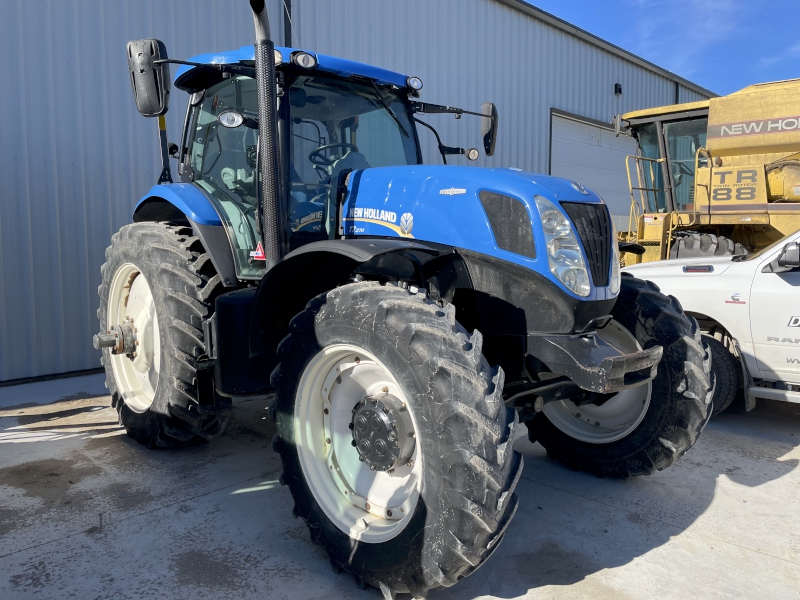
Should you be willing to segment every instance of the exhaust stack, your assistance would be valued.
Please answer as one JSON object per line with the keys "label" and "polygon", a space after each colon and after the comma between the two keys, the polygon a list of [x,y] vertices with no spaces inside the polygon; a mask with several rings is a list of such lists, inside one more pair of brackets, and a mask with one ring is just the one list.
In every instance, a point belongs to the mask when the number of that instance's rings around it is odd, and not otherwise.
{"label": "exhaust stack", "polygon": [[276,88],[275,49],[270,33],[270,26],[264,0],[249,0],[253,14],[256,38],[254,43],[259,123],[259,139],[258,148],[261,179],[260,186],[260,203],[263,243],[267,269],[272,268],[284,255],[286,250],[284,224],[286,220],[284,212],[278,145],[277,94]]}

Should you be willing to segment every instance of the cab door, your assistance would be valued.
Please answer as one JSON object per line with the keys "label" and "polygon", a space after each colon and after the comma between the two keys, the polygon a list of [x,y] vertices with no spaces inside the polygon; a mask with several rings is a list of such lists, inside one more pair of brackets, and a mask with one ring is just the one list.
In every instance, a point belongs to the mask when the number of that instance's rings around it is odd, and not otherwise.
{"label": "cab door", "polygon": [[780,244],[765,256],[758,266],[754,277],[750,303],[751,329],[754,345],[755,356],[762,375],[767,378],[794,383],[800,383],[800,269],[782,273],[762,272],[763,267],[779,255],[785,244]]}

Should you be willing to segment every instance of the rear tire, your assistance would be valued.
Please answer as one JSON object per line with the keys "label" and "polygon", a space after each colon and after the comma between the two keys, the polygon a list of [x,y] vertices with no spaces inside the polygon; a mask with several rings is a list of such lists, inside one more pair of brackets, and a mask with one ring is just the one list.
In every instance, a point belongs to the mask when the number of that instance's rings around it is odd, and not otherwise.
{"label": "rear tire", "polygon": [[711,362],[710,353],[702,346],[700,330],[694,318],[685,315],[679,302],[673,297],[662,294],[656,285],[623,273],[621,291],[612,313],[614,319],[633,335],[644,350],[660,344],[664,349],[657,375],[652,382],[652,391],[646,412],[636,428],[624,437],[607,443],[591,443],[575,439],[560,429],[541,411],[527,424],[530,439],[538,441],[544,446],[550,458],[558,460],[573,469],[591,472],[597,476],[623,478],[645,475],[667,468],[694,445],[710,417],[713,388],[709,381]]}
{"label": "rear tire", "polygon": [[[295,502],[293,514],[305,520],[313,541],[325,549],[335,570],[348,571],[360,586],[369,584],[380,589],[387,599],[401,592],[424,598],[428,590],[449,586],[476,570],[496,549],[518,505],[514,491],[522,468],[522,456],[513,450],[517,413],[505,407],[502,397],[504,375],[500,368],[490,369],[481,352],[482,336],[477,330],[470,336],[456,321],[452,304],[444,309],[423,297],[396,286],[365,282],[342,286],[313,299],[291,322],[289,334],[278,347],[280,363],[271,377],[277,394],[274,408],[278,429],[273,448],[281,454],[283,465],[282,483],[289,486]],[[410,466],[375,474],[359,461],[350,430],[335,426],[336,413],[350,419],[351,407],[372,393],[370,385],[403,399],[414,422],[416,444]],[[392,485],[398,486],[391,498],[407,507],[406,516],[393,522],[386,517],[386,506],[372,496]],[[415,493],[399,485],[416,469]]]}
{"label": "rear tire", "polygon": [[700,258],[716,256],[747,255],[747,250],[743,245],[725,237],[707,233],[691,232],[679,232],[674,235],[670,251],[670,259]]}
{"label": "rear tire", "polygon": [[741,371],[737,358],[727,349],[723,343],[711,336],[703,334],[702,338],[704,343],[710,349],[712,360],[712,368],[715,378],[716,385],[713,397],[713,415],[717,415],[727,409],[733,402],[738,391]]}
{"label": "rear tire", "polygon": [[169,448],[212,439],[221,435],[230,418],[231,406],[201,407],[198,402],[196,360],[206,352],[201,321],[212,314],[215,298],[223,289],[209,257],[198,238],[193,236],[192,228],[164,223],[145,222],[127,225],[114,235],[106,252],[106,262],[101,268],[102,283],[98,289],[101,304],[97,312],[101,331],[105,331],[134,309],[128,305],[136,288],[151,306],[150,313],[135,321],[139,343],[136,360],[124,355],[112,355],[109,348],[104,349],[101,360],[106,372],[106,383],[121,424],[130,436],[151,448]]}

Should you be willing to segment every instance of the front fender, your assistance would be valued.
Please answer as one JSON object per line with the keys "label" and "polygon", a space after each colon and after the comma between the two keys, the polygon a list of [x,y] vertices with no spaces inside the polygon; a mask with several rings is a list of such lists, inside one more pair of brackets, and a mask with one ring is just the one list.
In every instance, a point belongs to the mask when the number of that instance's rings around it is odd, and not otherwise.
{"label": "front fender", "polygon": [[373,239],[357,239],[353,240],[325,240],[307,244],[291,252],[265,274],[258,285],[250,326],[250,354],[255,357],[270,348],[274,348],[286,334],[290,320],[303,309],[307,302],[316,296],[346,282],[357,267],[379,256],[401,251],[414,251],[429,254],[438,254],[437,250],[411,240]]}
{"label": "front fender", "polygon": [[147,214],[149,209],[156,203],[165,201],[177,209],[190,220],[201,225],[212,226],[221,226],[222,222],[216,210],[206,195],[193,184],[186,183],[155,185],[137,204],[134,210],[133,218],[134,222],[152,220]]}

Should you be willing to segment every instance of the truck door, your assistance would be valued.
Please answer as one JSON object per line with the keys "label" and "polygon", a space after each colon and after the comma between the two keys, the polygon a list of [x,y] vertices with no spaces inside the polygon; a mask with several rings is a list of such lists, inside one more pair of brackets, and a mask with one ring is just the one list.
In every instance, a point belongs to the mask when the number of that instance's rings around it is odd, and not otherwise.
{"label": "truck door", "polygon": [[754,345],[755,356],[760,370],[765,377],[793,383],[800,383],[800,271],[796,270],[784,273],[762,273],[763,267],[778,256],[785,243],[781,243],[765,256],[756,269],[750,301],[751,329]]}

